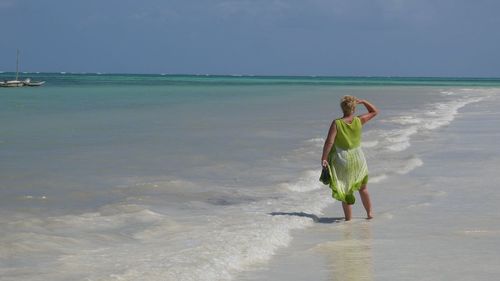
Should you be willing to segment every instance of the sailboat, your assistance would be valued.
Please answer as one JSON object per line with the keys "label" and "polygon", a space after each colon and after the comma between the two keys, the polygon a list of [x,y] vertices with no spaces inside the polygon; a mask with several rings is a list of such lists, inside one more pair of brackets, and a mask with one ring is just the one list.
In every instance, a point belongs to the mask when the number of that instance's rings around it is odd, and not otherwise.
{"label": "sailboat", "polygon": [[6,80],[2,82],[0,82],[0,87],[13,87],[34,86],[39,86],[43,85],[46,81],[31,81],[30,77],[24,80],[23,81],[19,80],[19,49],[17,49],[16,66],[16,76],[15,80]]}

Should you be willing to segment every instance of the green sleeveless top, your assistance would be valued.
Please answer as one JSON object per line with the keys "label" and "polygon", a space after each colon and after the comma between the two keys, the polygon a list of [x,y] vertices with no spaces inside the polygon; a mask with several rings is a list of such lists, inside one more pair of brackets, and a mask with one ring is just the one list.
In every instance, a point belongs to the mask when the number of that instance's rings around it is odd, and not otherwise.
{"label": "green sleeveless top", "polygon": [[360,118],[356,116],[352,120],[350,124],[346,123],[343,119],[339,119],[335,120],[337,131],[336,136],[334,142],[335,146],[345,150],[354,148],[359,147],[361,142],[362,124]]}

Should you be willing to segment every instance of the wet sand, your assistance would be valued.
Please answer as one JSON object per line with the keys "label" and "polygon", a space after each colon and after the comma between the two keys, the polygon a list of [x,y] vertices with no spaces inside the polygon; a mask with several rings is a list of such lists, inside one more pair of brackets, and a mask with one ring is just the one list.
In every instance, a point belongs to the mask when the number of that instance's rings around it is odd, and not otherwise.
{"label": "wet sand", "polygon": [[354,220],[346,223],[340,219],[342,213],[340,204],[334,203],[321,214],[306,214],[311,217],[319,217],[313,227],[294,231],[291,246],[280,250],[270,263],[241,274],[235,280],[497,280],[500,273],[500,251],[500,228],[497,224],[500,220],[500,190],[493,184],[499,181],[500,149],[496,143],[500,136],[500,114],[497,110],[500,105],[500,98],[496,96],[462,109],[450,125],[440,129],[439,137],[429,143],[423,135],[412,140],[415,154],[422,158],[424,165],[407,174],[393,177],[385,181],[369,185],[376,216],[372,221],[365,220],[363,207],[359,202],[354,206]]}

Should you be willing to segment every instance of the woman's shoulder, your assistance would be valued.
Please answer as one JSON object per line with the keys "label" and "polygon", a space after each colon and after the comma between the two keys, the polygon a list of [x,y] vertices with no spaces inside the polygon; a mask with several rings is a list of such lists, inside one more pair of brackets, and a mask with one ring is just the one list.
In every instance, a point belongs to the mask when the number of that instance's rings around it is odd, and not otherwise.
{"label": "woman's shoulder", "polygon": [[336,119],[333,121],[339,125],[351,125],[355,122],[359,122],[361,121],[359,117],[358,116],[354,116],[350,122],[348,122],[342,117],[340,117]]}

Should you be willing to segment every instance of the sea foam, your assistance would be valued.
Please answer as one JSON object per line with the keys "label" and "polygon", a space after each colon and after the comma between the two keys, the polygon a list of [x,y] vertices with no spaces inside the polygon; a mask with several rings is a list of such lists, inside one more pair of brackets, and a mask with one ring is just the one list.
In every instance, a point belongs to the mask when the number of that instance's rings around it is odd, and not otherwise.
{"label": "sea foam", "polygon": [[451,123],[457,114],[459,109],[469,104],[481,101],[484,97],[463,97],[465,98],[456,99],[446,102],[432,104],[428,105],[426,109],[418,113],[410,113],[407,115],[402,115],[394,118],[388,121],[403,126],[397,129],[392,129],[386,132],[382,133],[382,137],[387,144],[387,148],[389,151],[400,152],[408,149],[411,145],[410,141],[412,136],[418,133],[434,130],[447,125]]}
{"label": "sea foam", "polygon": [[270,197],[236,205],[219,205],[215,208],[201,202],[195,206],[206,211],[206,215],[197,215],[174,217],[162,210],[161,206],[153,206],[134,204],[124,202],[106,205],[93,212],[27,220],[23,219],[11,221],[6,225],[17,228],[14,235],[4,236],[1,241],[16,245],[14,259],[22,257],[17,255],[32,255],[36,252],[48,256],[57,256],[57,259],[45,260],[45,266],[56,269],[57,275],[46,275],[37,280],[48,278],[52,280],[74,279],[83,274],[90,280],[231,280],[236,272],[247,269],[254,264],[266,262],[281,247],[288,245],[292,238],[290,230],[307,227],[313,223],[311,217],[294,215],[298,213],[319,215],[324,207],[333,202],[327,189],[322,189],[316,171],[305,171],[296,183],[281,183],[288,191],[278,196]]}
{"label": "sea foam", "polygon": [[406,163],[398,169],[397,172],[399,174],[406,174],[415,169],[423,165],[423,161],[419,158],[418,157],[414,157],[410,159],[404,162]]}

